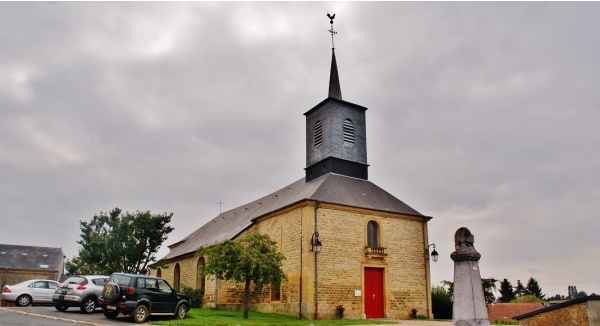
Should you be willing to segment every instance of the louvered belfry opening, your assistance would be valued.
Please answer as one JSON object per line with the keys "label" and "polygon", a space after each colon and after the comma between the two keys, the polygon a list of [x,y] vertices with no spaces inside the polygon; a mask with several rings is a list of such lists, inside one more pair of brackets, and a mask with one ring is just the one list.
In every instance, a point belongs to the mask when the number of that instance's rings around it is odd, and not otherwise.
{"label": "louvered belfry opening", "polygon": [[322,125],[321,121],[317,121],[315,125],[314,136],[314,146],[320,146],[322,143]]}
{"label": "louvered belfry opening", "polygon": [[343,123],[343,137],[344,143],[349,144],[354,144],[355,141],[354,126],[353,122],[349,119],[345,119]]}

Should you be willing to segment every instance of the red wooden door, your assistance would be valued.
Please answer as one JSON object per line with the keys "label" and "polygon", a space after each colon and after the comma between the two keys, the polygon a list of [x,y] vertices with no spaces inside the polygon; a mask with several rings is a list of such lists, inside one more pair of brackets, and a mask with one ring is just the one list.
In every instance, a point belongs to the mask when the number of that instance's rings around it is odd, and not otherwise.
{"label": "red wooden door", "polygon": [[365,268],[364,274],[365,292],[365,313],[367,318],[383,318],[384,316],[383,276],[383,269],[379,268]]}

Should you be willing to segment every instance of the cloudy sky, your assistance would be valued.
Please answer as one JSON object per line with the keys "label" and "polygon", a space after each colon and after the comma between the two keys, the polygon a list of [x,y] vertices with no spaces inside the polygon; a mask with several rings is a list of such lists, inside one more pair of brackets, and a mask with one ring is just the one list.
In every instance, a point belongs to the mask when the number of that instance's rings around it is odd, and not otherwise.
{"label": "cloudy sky", "polygon": [[568,285],[576,285],[580,291],[600,293],[600,218],[600,36],[600,3],[362,3],[159,3],[0,2],[0,211],[2,243],[62,247],[69,258],[77,254],[80,220],[88,221],[96,214],[117,207],[130,211],[173,212],[173,231],[159,255],[167,254],[166,245],[176,242],[218,214],[220,199],[226,211],[290,184],[305,175],[305,112],[327,97],[331,51],[327,12],[336,13],[336,54],[344,100],[367,107],[369,179],[425,215],[432,216],[429,235],[441,258],[431,269],[433,285],[453,278],[453,233],[460,227],[468,227],[475,236],[475,247],[482,255],[480,266],[483,277],[507,278],[514,283],[535,277],[547,295],[566,294]]}

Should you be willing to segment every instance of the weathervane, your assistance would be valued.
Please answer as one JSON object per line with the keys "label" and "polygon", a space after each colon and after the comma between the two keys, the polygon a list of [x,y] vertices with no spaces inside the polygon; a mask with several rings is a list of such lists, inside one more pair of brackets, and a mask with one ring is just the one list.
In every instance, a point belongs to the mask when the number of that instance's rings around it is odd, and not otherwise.
{"label": "weathervane", "polygon": [[338,32],[333,29],[333,20],[335,17],[335,13],[332,15],[331,15],[328,13],[327,12],[327,17],[330,19],[331,29],[327,31],[329,31],[332,37],[332,49],[334,49],[334,35]]}

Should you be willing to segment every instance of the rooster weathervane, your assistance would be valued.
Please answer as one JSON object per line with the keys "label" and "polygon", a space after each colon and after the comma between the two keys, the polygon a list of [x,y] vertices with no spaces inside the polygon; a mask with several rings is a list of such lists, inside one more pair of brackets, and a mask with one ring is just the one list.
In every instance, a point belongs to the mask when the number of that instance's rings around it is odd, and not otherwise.
{"label": "rooster weathervane", "polygon": [[335,13],[332,15],[331,16],[328,12],[327,14],[327,17],[330,19],[331,29],[327,31],[329,31],[332,37],[332,49],[334,49],[334,35],[338,32],[333,29],[333,19],[335,19]]}

